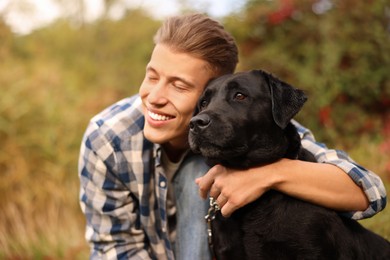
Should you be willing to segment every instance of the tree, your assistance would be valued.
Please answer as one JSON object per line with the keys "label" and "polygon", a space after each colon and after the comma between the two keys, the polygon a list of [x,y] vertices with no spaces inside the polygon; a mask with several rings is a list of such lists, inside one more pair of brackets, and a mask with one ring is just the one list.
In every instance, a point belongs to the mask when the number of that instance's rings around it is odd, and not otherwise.
{"label": "tree", "polygon": [[252,0],[247,3],[246,9],[240,14],[240,20],[233,16],[228,18],[226,23],[236,37],[241,49],[241,58],[240,69],[263,68],[273,73],[288,82],[307,91],[309,95],[309,101],[301,116],[310,119],[309,126],[316,129],[327,127],[322,132],[334,139],[338,136],[347,136],[365,133],[378,135],[378,128],[383,128],[390,112],[390,54],[389,13],[390,5],[384,1],[361,1],[345,0],[341,1],[320,0],[316,1],[308,0],[295,1],[291,0],[268,1]]}

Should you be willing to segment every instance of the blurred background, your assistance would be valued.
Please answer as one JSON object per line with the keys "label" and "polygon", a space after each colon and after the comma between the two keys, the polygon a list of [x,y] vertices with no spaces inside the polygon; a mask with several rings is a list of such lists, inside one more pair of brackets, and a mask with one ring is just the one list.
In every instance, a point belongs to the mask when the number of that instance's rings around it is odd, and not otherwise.
{"label": "blurred background", "polygon": [[[263,69],[273,73],[285,81],[308,92],[309,100],[297,119],[314,132],[318,141],[324,142],[330,147],[346,150],[356,161],[380,175],[389,189],[390,170],[390,3],[386,0],[366,1],[342,0],[260,0],[198,1],[74,0],[0,0],[0,259],[88,259],[89,249],[84,240],[84,218],[79,208],[78,199],[79,186],[77,174],[77,162],[81,138],[90,118],[107,106],[118,100],[137,92],[153,47],[152,38],[165,16],[195,11],[205,13],[221,21],[234,36],[240,48],[240,61],[238,70]],[[361,222],[390,240],[390,209],[386,210],[373,218]]]}

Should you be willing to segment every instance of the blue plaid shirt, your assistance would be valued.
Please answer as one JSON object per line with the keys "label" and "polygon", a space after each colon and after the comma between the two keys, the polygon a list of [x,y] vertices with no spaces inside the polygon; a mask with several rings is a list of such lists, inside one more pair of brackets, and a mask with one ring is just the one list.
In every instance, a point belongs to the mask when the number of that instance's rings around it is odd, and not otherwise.
{"label": "blue plaid shirt", "polygon": [[[87,220],[86,237],[91,246],[91,259],[174,259],[172,245],[168,238],[166,206],[167,190],[167,178],[160,163],[161,154],[159,145],[154,144],[145,139],[143,133],[144,120],[140,99],[137,95],[120,101],[101,112],[92,119],[85,133],[81,148],[79,162],[79,174],[81,186],[80,195],[80,203]],[[316,156],[317,161],[336,165],[345,171],[357,184],[363,188],[370,202],[370,206],[363,212],[349,212],[349,216],[355,219],[369,217],[382,210],[386,203],[386,194],[383,184],[378,176],[358,165],[342,151],[327,149],[325,145],[315,142],[314,138],[310,131],[294,121],[301,137],[303,146]]]}

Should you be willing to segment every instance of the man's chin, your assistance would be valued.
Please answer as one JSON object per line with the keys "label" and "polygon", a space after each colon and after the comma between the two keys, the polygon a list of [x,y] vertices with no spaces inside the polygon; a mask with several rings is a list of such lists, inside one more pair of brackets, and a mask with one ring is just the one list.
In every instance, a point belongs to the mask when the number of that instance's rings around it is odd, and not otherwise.
{"label": "man's chin", "polygon": [[167,138],[164,138],[165,135],[160,131],[157,131],[145,125],[143,133],[144,133],[144,137],[149,141],[153,143],[159,144],[163,144],[163,143],[167,142]]}

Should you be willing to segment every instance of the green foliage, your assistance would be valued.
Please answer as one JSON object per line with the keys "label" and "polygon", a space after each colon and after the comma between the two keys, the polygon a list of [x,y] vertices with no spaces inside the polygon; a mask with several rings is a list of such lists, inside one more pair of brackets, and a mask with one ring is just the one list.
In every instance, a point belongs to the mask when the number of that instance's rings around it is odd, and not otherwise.
{"label": "green foliage", "polygon": [[[331,1],[334,5],[329,9],[324,9],[318,14],[312,10],[319,4],[327,1],[271,1],[251,0],[239,18],[233,16],[226,20],[227,27],[234,33],[241,49],[241,58],[240,69],[262,68],[271,72],[295,86],[306,90],[309,96],[309,101],[299,117],[316,132],[322,133],[321,138],[330,141],[351,145],[358,134],[370,134],[376,138],[386,116],[390,111],[390,31],[389,4],[384,1]],[[354,138],[346,139],[349,135]]]}

